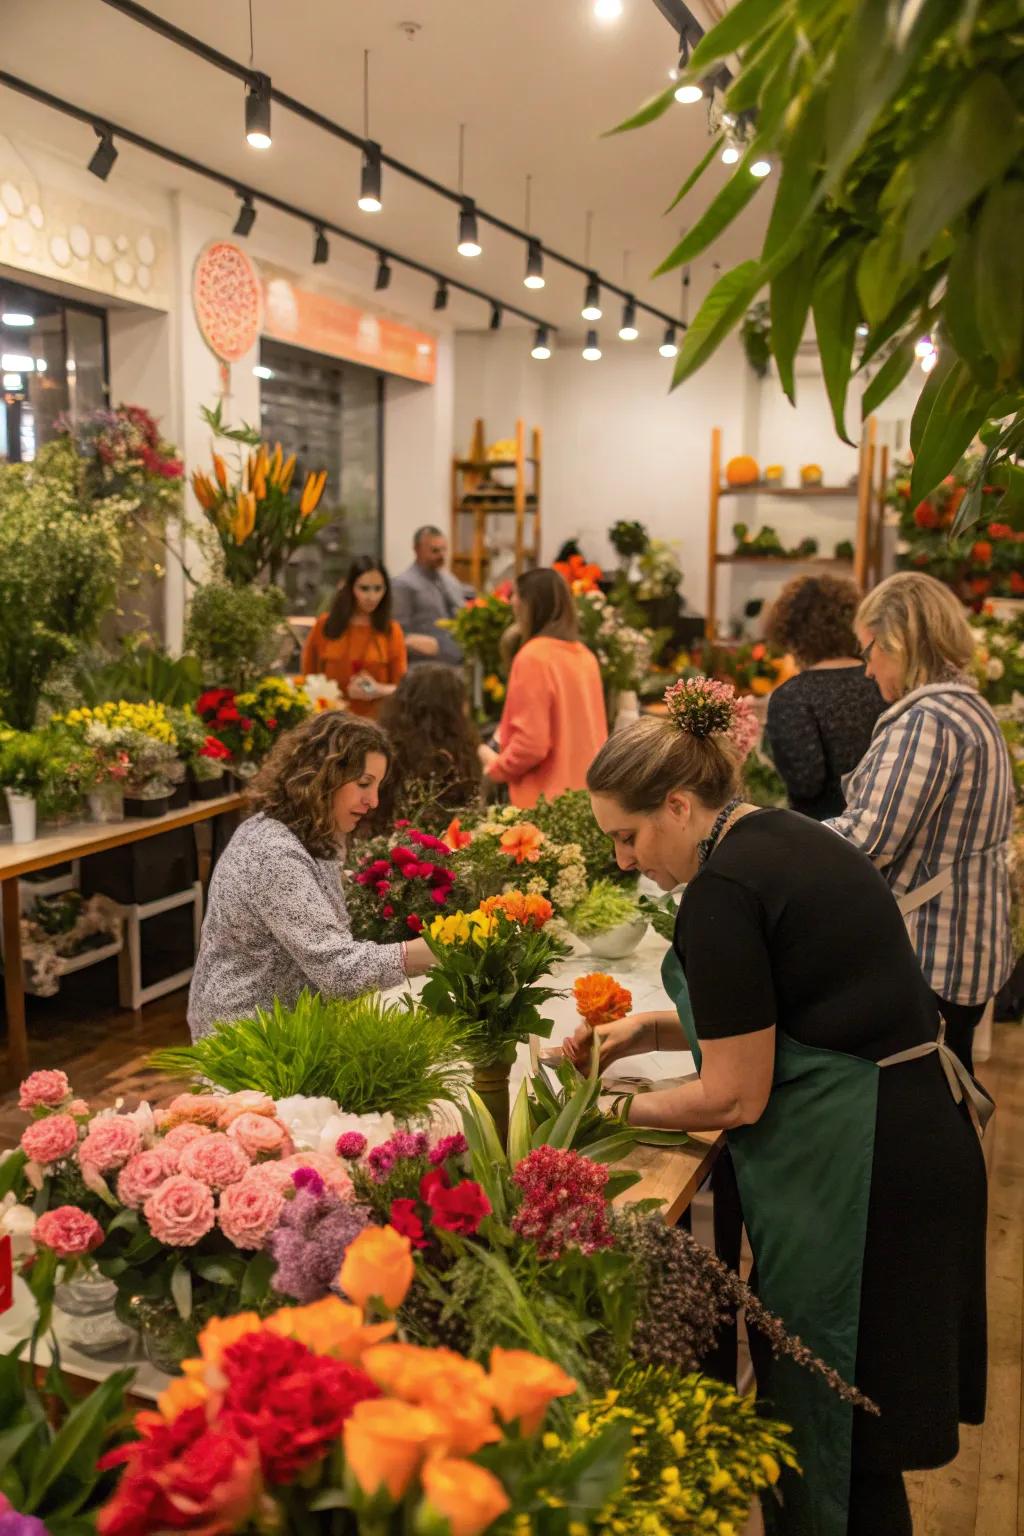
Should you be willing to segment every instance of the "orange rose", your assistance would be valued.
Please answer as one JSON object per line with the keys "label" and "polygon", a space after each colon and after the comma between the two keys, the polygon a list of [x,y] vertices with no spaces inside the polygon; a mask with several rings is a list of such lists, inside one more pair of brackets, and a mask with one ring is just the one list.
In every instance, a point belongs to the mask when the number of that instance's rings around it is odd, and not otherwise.
{"label": "orange rose", "polygon": [[393,1500],[401,1499],[428,1452],[444,1438],[444,1423],[440,1416],[432,1411],[387,1398],[360,1401],[344,1424],[343,1438],[346,1463],[362,1491],[371,1497],[384,1487]]}
{"label": "orange rose", "polygon": [[444,1425],[443,1449],[471,1455],[485,1444],[501,1439],[494,1422],[494,1410],[488,1395],[486,1374],[481,1366],[444,1348],[431,1349],[402,1344],[379,1346],[366,1352],[361,1364],[374,1381],[388,1393],[412,1404],[437,1411]]}
{"label": "orange rose", "polygon": [[411,1240],[391,1227],[368,1226],[347,1247],[338,1279],[339,1286],[353,1302],[364,1308],[375,1297],[393,1312],[404,1300],[414,1276]]}
{"label": "orange rose", "polygon": [[269,1331],[295,1339],[317,1354],[332,1356],[351,1364],[360,1363],[365,1351],[393,1334],[395,1325],[391,1322],[364,1324],[362,1309],[330,1296],[309,1305],[283,1308],[267,1319],[266,1326]]}
{"label": "orange rose", "polygon": [[552,1362],[525,1351],[507,1350],[496,1346],[491,1353],[488,1391],[500,1417],[506,1424],[519,1420],[520,1432],[525,1435],[533,1434],[541,1425],[549,1402],[556,1398],[571,1395],[576,1389],[576,1382]]}
{"label": "orange rose", "polygon": [[422,1484],[426,1501],[432,1510],[448,1521],[451,1536],[477,1536],[509,1509],[510,1501],[502,1485],[492,1473],[470,1461],[436,1458],[427,1462],[422,1475]]}
{"label": "orange rose", "polygon": [[524,822],[510,828],[500,836],[500,846],[502,851],[511,857],[518,866],[524,862],[537,863],[540,856],[540,847],[544,840],[544,834],[532,823]]}
{"label": "orange rose", "polygon": [[603,973],[591,973],[576,980],[573,988],[578,1013],[592,1027],[602,1024],[613,1022],[626,1016],[632,1007],[632,994],[623,988],[610,976]]}
{"label": "orange rose", "polygon": [[159,1397],[157,1403],[160,1415],[168,1424],[188,1409],[201,1405],[208,1400],[209,1392],[205,1384],[196,1377],[173,1377],[168,1387]]}

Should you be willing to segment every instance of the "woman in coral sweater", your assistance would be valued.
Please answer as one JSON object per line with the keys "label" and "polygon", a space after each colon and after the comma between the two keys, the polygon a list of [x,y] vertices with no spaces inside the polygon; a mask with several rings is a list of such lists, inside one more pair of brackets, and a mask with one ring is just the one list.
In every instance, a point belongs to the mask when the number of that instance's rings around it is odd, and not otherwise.
{"label": "woman in coral sweater", "polygon": [[355,558],[343,583],[339,585],[330,610],[319,616],[303,647],[302,666],[306,674],[322,673],[337,683],[353,714],[375,718],[382,700],[392,695],[408,667],[403,631],[391,617],[391,588],[388,574],[379,561],[368,555]]}
{"label": "woman in coral sweater", "polygon": [[569,789],[584,789],[588,766],[608,736],[601,674],[595,656],[580,640],[574,599],[562,576],[548,567],[520,575],[511,601],[522,642],[512,664],[504,709],[498,733],[499,752],[482,745],[479,750],[485,773],[493,782],[508,783],[511,802],[518,807],[531,808],[542,794],[549,799]]}

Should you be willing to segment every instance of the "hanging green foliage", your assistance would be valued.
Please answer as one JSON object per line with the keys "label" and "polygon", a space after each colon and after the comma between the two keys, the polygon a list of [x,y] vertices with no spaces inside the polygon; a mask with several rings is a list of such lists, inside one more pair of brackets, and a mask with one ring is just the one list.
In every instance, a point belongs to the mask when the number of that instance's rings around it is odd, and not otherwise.
{"label": "hanging green foliage", "polygon": [[[870,366],[875,371],[862,405],[866,416],[896,388],[914,365],[914,340],[930,333],[940,358],[924,385],[913,423],[913,501],[919,501],[948,475],[984,424],[985,456],[960,510],[956,532],[976,519],[982,485],[999,485],[1011,499],[1024,498],[1024,470],[1013,461],[1024,444],[1024,269],[1019,235],[1024,226],[1024,37],[1019,0],[759,0],[740,0],[694,50],[685,80],[698,81],[737,53],[742,62],[725,95],[724,109],[754,123],[746,151],[728,181],[659,269],[665,271],[696,258],[727,228],[761,186],[774,186],[774,201],[761,254],[720,276],[689,328],[676,361],[674,386],[691,376],[742,321],[760,291],[769,288],[770,346],[786,394],[795,397],[794,360],[808,317],[812,313],[836,430],[847,440],[846,401],[852,379]],[[671,108],[677,81],[616,131],[640,127]],[[768,160],[775,174],[758,182],[749,170],[757,160]],[[707,157],[683,189],[686,195],[711,163]],[[869,328],[861,347],[856,328]]]}

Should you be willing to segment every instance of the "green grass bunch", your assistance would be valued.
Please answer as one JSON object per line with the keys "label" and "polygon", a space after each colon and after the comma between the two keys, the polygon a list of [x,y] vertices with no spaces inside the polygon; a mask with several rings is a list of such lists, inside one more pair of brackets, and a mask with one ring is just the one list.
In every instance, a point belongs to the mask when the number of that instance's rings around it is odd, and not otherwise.
{"label": "green grass bunch", "polygon": [[211,1033],[188,1046],[160,1051],[151,1059],[154,1066],[175,1076],[204,1079],[230,1091],[257,1090],[277,1099],[298,1095],[333,1098],[347,1114],[390,1113],[401,1120],[424,1114],[435,1100],[455,1100],[465,1083],[466,1029],[456,1021],[410,1002],[388,1003],[374,993],[351,999],[326,999],[305,989],[291,1007],[277,1000],[269,1010],[257,1010],[252,1018],[217,1024]]}
{"label": "green grass bunch", "polygon": [[567,915],[566,920],[572,932],[582,938],[594,937],[636,920],[639,915],[638,899],[631,890],[606,877],[594,881],[587,894]]}

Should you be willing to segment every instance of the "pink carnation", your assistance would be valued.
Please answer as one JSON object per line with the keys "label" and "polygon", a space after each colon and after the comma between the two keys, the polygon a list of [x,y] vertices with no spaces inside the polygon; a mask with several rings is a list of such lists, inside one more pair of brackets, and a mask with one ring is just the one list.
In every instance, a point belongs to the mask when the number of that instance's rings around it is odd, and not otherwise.
{"label": "pink carnation", "polygon": [[162,1140],[162,1145],[176,1151],[180,1151],[195,1140],[214,1134],[209,1127],[187,1122],[183,1122],[176,1125],[166,1133]]}
{"label": "pink carnation", "polygon": [[214,1203],[212,1194],[208,1186],[184,1174],[176,1174],[165,1180],[145,1202],[143,1209],[152,1234],[158,1241],[173,1247],[193,1246],[214,1226]]}
{"label": "pink carnation", "polygon": [[99,1116],[93,1120],[79,1148],[79,1164],[88,1164],[104,1173],[121,1167],[141,1149],[142,1142],[138,1127],[132,1118],[122,1115]]}
{"label": "pink carnation", "polygon": [[218,1214],[218,1222],[225,1236],[237,1247],[244,1249],[259,1249],[270,1232],[275,1226],[284,1204],[284,1197],[271,1180],[266,1178],[260,1171],[252,1171],[243,1179],[227,1188],[221,1196]]}
{"label": "pink carnation", "polygon": [[181,1172],[199,1180],[215,1190],[223,1189],[244,1177],[251,1167],[250,1158],[239,1144],[221,1131],[192,1141],[180,1152],[179,1167]]}
{"label": "pink carnation", "polygon": [[78,1144],[78,1128],[73,1118],[67,1114],[56,1114],[36,1121],[25,1128],[20,1140],[20,1145],[30,1159],[38,1164],[47,1165],[67,1156]]}
{"label": "pink carnation", "polygon": [[71,1115],[77,1117],[84,1117],[89,1115],[90,1111],[88,1103],[83,1099],[79,1098],[75,1098],[68,1104],[66,1112]]}
{"label": "pink carnation", "polygon": [[349,1131],[342,1134],[338,1139],[336,1146],[336,1151],[339,1156],[349,1160],[355,1160],[362,1156],[366,1149],[368,1144],[366,1136],[358,1132]]}
{"label": "pink carnation", "polygon": [[62,1070],[41,1070],[31,1074],[20,1084],[19,1107],[22,1111],[28,1111],[38,1107],[51,1108],[60,1107],[70,1095],[70,1085],[68,1077]]}
{"label": "pink carnation", "polygon": [[288,1130],[279,1120],[247,1112],[231,1121],[226,1132],[254,1159],[262,1157],[287,1157],[293,1150],[293,1144]]}
{"label": "pink carnation", "polygon": [[159,1124],[167,1130],[181,1123],[191,1123],[217,1128],[221,1125],[224,1100],[222,1096],[184,1093],[176,1096],[162,1113]]}
{"label": "pink carnation", "polygon": [[242,1114],[249,1113],[272,1118],[276,1116],[276,1105],[273,1099],[266,1095],[255,1091],[241,1091],[226,1096],[221,1102],[221,1124],[225,1127]]}
{"label": "pink carnation", "polygon": [[294,1188],[292,1176],[298,1169],[313,1169],[340,1199],[349,1200],[353,1198],[354,1190],[351,1178],[336,1157],[329,1154],[315,1151],[295,1152],[279,1162],[268,1162],[259,1165],[260,1174],[271,1180],[275,1187],[282,1191],[288,1191],[290,1186]]}
{"label": "pink carnation", "polygon": [[123,1204],[134,1209],[141,1207],[146,1199],[158,1189],[163,1182],[177,1171],[177,1156],[175,1150],[164,1143],[153,1148],[139,1152],[129,1160],[119,1174],[116,1193]]}
{"label": "pink carnation", "polygon": [[53,1209],[40,1216],[32,1230],[32,1238],[37,1244],[51,1249],[61,1258],[76,1258],[91,1252],[102,1243],[104,1234],[98,1222],[90,1215],[75,1206],[65,1205]]}

